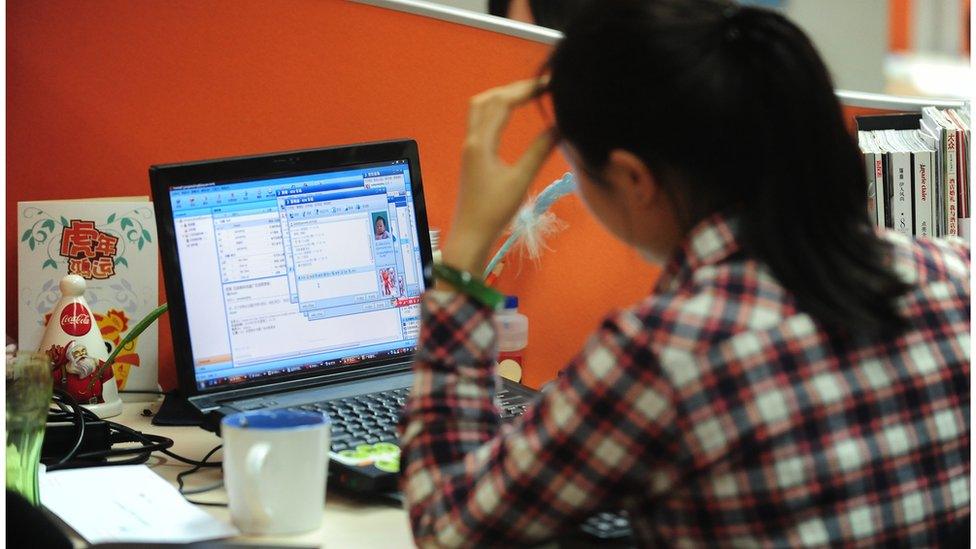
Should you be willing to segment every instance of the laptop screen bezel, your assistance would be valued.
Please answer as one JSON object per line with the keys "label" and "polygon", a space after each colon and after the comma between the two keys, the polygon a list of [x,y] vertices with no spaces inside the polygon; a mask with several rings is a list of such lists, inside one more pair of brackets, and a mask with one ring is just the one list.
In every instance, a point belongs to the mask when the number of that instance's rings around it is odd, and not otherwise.
{"label": "laptop screen bezel", "polygon": [[303,387],[303,379],[315,385],[326,373],[330,379],[341,380],[346,376],[359,377],[367,372],[371,375],[403,370],[404,363],[412,362],[414,352],[366,360],[353,365],[311,369],[200,389],[196,379],[170,190],[191,185],[220,185],[248,179],[274,178],[300,173],[314,173],[389,161],[407,160],[420,248],[424,287],[431,288],[430,267],[432,261],[429,232],[417,143],[410,139],[397,140],[273,153],[151,166],[149,176],[155,208],[160,252],[169,307],[168,311],[179,390],[183,396],[214,395],[224,392],[240,393],[273,385]]}

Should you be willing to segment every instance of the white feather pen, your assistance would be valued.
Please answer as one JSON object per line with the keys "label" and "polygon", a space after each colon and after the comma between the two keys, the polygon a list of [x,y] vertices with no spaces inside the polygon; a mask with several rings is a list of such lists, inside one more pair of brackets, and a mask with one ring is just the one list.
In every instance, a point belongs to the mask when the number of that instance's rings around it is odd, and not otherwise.
{"label": "white feather pen", "polygon": [[486,279],[512,248],[518,246],[532,261],[538,261],[543,249],[547,249],[546,239],[565,228],[567,224],[553,213],[548,211],[552,204],[562,197],[573,192],[577,184],[571,173],[566,173],[562,178],[553,182],[535,197],[529,199],[520,209],[511,222],[509,236],[486,267],[484,274]]}

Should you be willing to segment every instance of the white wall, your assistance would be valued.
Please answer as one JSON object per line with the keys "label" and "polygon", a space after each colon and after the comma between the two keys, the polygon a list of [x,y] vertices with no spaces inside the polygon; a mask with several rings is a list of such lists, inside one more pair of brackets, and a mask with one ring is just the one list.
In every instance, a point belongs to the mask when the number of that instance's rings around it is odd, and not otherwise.
{"label": "white wall", "polygon": [[[780,9],[809,34],[828,65],[837,88],[851,90],[884,93],[886,81],[884,72],[888,35],[888,0],[746,0],[751,3]],[[428,0],[433,2],[483,13],[487,12],[487,0]]]}
{"label": "white wall", "polygon": [[835,87],[841,89],[880,93],[884,92],[886,80],[884,72],[888,38],[888,0],[788,0],[784,3],[785,15],[808,33],[825,60],[834,80]]}
{"label": "white wall", "polygon": [[938,0],[940,1],[918,2],[912,3],[911,41],[910,48],[919,52],[936,53],[958,56],[962,50],[962,46],[964,26],[962,22],[963,6],[961,0]]}
{"label": "white wall", "polygon": [[487,12],[487,0],[428,0],[433,2],[454,7],[485,13]]}

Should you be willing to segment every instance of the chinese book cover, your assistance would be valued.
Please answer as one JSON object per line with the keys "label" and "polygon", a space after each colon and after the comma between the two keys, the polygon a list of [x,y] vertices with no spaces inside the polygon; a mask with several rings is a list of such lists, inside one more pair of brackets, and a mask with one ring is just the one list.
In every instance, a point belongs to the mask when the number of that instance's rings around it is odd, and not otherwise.
{"label": "chinese book cover", "polygon": [[[153,204],[146,198],[133,198],[23,202],[18,203],[18,257],[19,347],[33,350],[39,345],[47,319],[60,297],[59,282],[64,275],[73,274],[81,275],[87,282],[86,298],[110,353],[131,328],[158,305],[158,261]],[[153,323],[126,349],[120,352],[113,367],[119,390],[157,390],[158,329]]]}

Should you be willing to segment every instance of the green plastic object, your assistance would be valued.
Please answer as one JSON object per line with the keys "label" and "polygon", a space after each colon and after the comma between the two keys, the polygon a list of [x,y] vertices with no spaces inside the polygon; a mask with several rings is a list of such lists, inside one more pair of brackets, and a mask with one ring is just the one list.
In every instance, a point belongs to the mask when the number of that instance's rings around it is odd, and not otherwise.
{"label": "green plastic object", "polygon": [[49,404],[52,396],[51,361],[47,353],[33,352],[18,352],[6,354],[6,453],[6,488],[18,492],[28,501],[35,506],[40,504],[38,469]]}
{"label": "green plastic object", "polygon": [[163,303],[138,322],[126,335],[115,348],[104,363],[97,369],[96,375],[92,375],[89,384],[89,390],[94,384],[95,380],[99,379],[105,368],[111,367],[120,351],[135,339],[150,325],[168,310],[168,303]]}

